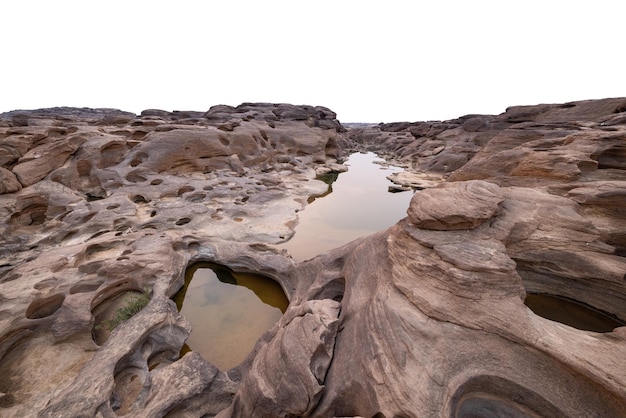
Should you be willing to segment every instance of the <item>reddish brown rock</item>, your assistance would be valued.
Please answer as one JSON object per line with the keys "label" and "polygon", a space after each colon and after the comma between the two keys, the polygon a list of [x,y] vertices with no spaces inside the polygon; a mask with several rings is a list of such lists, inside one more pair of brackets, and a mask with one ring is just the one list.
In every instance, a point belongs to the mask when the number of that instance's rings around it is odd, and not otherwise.
{"label": "reddish brown rock", "polygon": [[[212,107],[208,112],[147,110],[139,116],[113,110],[62,108],[0,114],[0,183],[6,188],[0,197],[0,416],[162,416],[183,417],[314,416],[438,417],[497,416],[622,416],[626,406],[626,328],[625,137],[624,98],[562,104],[514,107],[499,116],[469,115],[443,122],[409,122],[342,128],[332,111],[322,107],[259,103]],[[365,237],[298,265],[268,245],[288,238],[308,197],[327,191],[327,185],[314,179],[316,173],[337,169],[346,149],[374,150],[406,166],[410,172],[394,179],[400,186],[418,189],[403,220],[387,230]],[[196,261],[217,262],[237,271],[262,273],[278,281],[291,302],[284,316],[260,338],[246,360],[230,370],[219,370],[197,353],[179,354],[191,328],[170,299],[183,284],[185,268]],[[606,318],[602,329],[590,328],[538,311],[528,299],[543,296],[565,301]],[[148,296],[147,306],[111,332],[98,327],[128,301],[143,292]]]}
{"label": "reddish brown rock", "polygon": [[74,152],[87,140],[81,136],[73,136],[69,138],[54,141],[37,146],[29,151],[19,159],[13,170],[20,183],[24,186],[28,186],[33,184],[47,176],[51,171],[63,165],[68,157]]}
{"label": "reddish brown rock", "polygon": [[17,191],[21,189],[22,187],[21,183],[20,183],[12,172],[3,167],[0,167],[0,194],[7,193],[12,193]]}
{"label": "reddish brown rock", "polygon": [[[236,266],[241,258],[251,271],[275,264],[282,271],[293,264],[288,258],[248,243],[277,243],[292,235],[297,216],[309,197],[327,191],[327,185],[315,179],[316,169],[325,170],[335,166],[340,155],[341,132],[332,112],[320,108],[273,105],[249,105],[234,110],[229,117],[241,120],[225,132],[200,112],[147,112],[139,117],[116,111],[66,108],[4,114],[0,146],[2,168],[0,273],[0,416],[29,416],[88,415],[124,413],[163,415],[175,409],[215,414],[231,404],[239,379],[234,381],[196,354],[176,361],[189,328],[168,301],[181,286],[187,259],[203,254],[202,259],[228,260]],[[109,335],[97,327],[132,295],[150,289],[152,302],[127,329]],[[171,392],[171,385],[184,379],[185,392]],[[45,375],[40,373],[40,362],[55,362]],[[165,370],[150,370],[159,361]]]}
{"label": "reddish brown rock", "polygon": [[491,183],[476,180],[462,183],[450,183],[441,187],[428,189],[415,193],[407,212],[410,221],[414,223],[418,228],[438,230],[472,229],[490,219],[500,211],[500,205],[504,199],[499,187]]}

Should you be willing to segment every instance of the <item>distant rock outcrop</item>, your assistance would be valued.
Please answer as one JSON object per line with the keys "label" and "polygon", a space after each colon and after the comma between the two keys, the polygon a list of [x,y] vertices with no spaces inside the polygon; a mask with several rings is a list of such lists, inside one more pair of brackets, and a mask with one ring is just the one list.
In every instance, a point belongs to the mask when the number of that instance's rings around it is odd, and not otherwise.
{"label": "distant rock outcrop", "polygon": [[[626,413],[626,181],[626,98],[514,107],[499,115],[469,115],[450,121],[341,126],[333,112],[323,107],[260,103],[214,106],[206,112],[146,110],[139,116],[118,110],[58,108],[0,114],[0,416],[290,417],[294,416],[431,417],[621,417]],[[315,175],[338,169],[348,150],[373,150],[409,171],[392,177],[402,188],[416,189],[405,218],[390,228],[298,264],[269,245],[288,239],[308,198],[327,190]],[[291,303],[282,318],[259,339],[254,349],[240,365],[221,371],[197,353],[179,354],[191,327],[170,299],[183,286],[185,268],[197,261],[218,262],[236,271],[261,273],[280,282]],[[151,297],[146,307],[111,331],[101,327],[119,306],[141,292]],[[528,297],[547,297],[564,304],[551,309],[531,304]],[[605,326],[585,325],[585,315],[598,315]]]}

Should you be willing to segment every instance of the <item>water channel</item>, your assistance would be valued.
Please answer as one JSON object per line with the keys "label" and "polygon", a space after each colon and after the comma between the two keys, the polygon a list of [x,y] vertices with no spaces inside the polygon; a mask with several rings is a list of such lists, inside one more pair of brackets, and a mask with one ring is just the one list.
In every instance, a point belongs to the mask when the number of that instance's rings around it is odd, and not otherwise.
{"label": "water channel", "polygon": [[[287,308],[288,301],[280,285],[272,279],[257,275],[235,273],[223,266],[199,262],[187,269],[185,286],[174,298],[180,312],[192,323],[192,331],[182,352],[195,350],[221,370],[227,370],[239,364],[252,350],[258,338],[278,320]],[[405,217],[412,192],[393,193],[387,192],[391,183],[385,177],[402,169],[374,163],[378,158],[372,153],[357,153],[350,156],[346,163],[349,167],[349,171],[330,177],[328,194],[316,198],[299,213],[299,222],[291,239],[277,247],[287,249],[295,261],[302,261],[366,235],[385,229]]]}
{"label": "water channel", "polygon": [[[185,287],[174,297],[179,310],[192,324],[192,332],[183,351],[194,350],[222,370],[227,370],[241,363],[252,350],[259,337],[275,324],[288,307],[288,301],[280,285],[272,279],[258,275],[234,273],[226,267],[207,263],[198,263],[187,269]],[[275,247],[287,250],[296,262],[303,261],[356,239],[388,228],[405,216],[413,192],[389,193],[388,189],[391,184],[385,177],[402,169],[377,163],[377,156],[372,153],[357,153],[351,155],[345,164],[350,168],[346,173],[327,175],[328,192],[310,200],[310,204],[300,213],[294,236],[286,242]],[[624,324],[576,302],[550,296],[529,294],[525,302],[537,315],[581,329],[599,332],[607,332]]]}
{"label": "water channel", "polygon": [[364,236],[386,229],[405,217],[413,192],[389,193],[388,188],[392,184],[386,177],[403,169],[397,167],[378,164],[379,159],[374,153],[355,153],[346,161],[349,171],[339,174],[336,181],[329,185],[330,193],[321,198],[316,199],[299,214],[299,221],[295,229],[295,235],[288,241],[277,247],[287,249],[295,261],[303,261]]}

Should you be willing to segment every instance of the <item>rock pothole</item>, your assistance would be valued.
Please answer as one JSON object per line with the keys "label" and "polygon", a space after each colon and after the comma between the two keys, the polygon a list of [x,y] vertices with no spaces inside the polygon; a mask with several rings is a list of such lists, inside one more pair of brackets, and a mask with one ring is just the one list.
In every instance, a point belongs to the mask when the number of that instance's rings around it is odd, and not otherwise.
{"label": "rock pothole", "polygon": [[139,396],[146,382],[146,372],[142,369],[134,367],[128,367],[116,374],[114,378],[115,384],[110,401],[112,408],[118,416],[125,416],[131,411],[133,404]]}
{"label": "rock pothole", "polygon": [[24,196],[17,201],[15,213],[11,217],[11,222],[15,227],[28,226],[38,226],[43,224],[47,220],[48,200],[45,196],[35,194],[35,195]]}
{"label": "rock pothole", "polygon": [[452,398],[450,408],[450,416],[456,418],[472,418],[476,417],[489,418],[509,417],[514,418],[541,417],[560,417],[565,418],[563,412],[539,394],[527,388],[509,380],[497,376],[479,375],[471,378],[460,386]]}
{"label": "rock pothole", "polygon": [[527,294],[527,296],[524,303],[536,314],[550,320],[558,322],[582,330],[597,332],[601,333],[610,332],[619,327],[626,325],[626,323],[618,318],[614,315],[592,307],[579,301],[564,297],[546,294]]}
{"label": "rock pothole", "polygon": [[92,338],[96,344],[101,345],[108,339],[112,331],[119,325],[130,318],[141,310],[150,300],[148,295],[144,292],[132,289],[124,290],[129,284],[120,283],[115,287],[110,290],[101,293],[99,299],[108,293],[112,294],[99,302],[91,310],[94,320],[94,325],[92,331]]}
{"label": "rock pothole", "polygon": [[184,217],[179,219],[174,223],[178,226],[186,225],[192,221],[192,219],[188,217]]}
{"label": "rock pothole", "polygon": [[62,305],[65,298],[65,294],[55,294],[50,296],[42,298],[36,299],[30,303],[26,311],[26,317],[30,319],[38,319],[45,318],[54,314]]}
{"label": "rock pothole", "polygon": [[185,286],[173,297],[179,310],[192,324],[192,331],[182,352],[190,350],[199,352],[204,358],[222,370],[227,370],[240,364],[252,350],[257,340],[278,321],[287,308],[289,302],[280,284],[272,278],[256,274],[235,272],[225,266],[213,263],[199,262],[188,267],[185,278]]}
{"label": "rock pothole", "polygon": [[128,182],[133,183],[141,183],[147,181],[147,178],[138,172],[134,171],[127,174],[126,179]]}

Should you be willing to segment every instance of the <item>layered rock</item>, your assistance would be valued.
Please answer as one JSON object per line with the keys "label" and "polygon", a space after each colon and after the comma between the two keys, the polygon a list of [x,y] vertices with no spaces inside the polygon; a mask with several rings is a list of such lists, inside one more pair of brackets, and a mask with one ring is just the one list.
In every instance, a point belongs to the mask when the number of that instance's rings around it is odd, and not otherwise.
{"label": "layered rock", "polygon": [[[190,259],[201,253],[205,259],[222,259],[235,242],[234,260],[243,259],[250,270],[270,270],[268,263],[254,264],[275,253],[258,243],[278,243],[292,236],[298,213],[311,196],[326,192],[328,185],[315,179],[318,172],[339,169],[343,129],[330,110],[320,107],[262,104],[245,104],[236,108],[215,107],[207,112],[144,111],[140,116],[114,110],[61,108],[3,113],[0,131],[2,245],[0,249],[0,404],[3,416],[58,415],[61,411],[72,416],[122,413],[162,415],[185,404],[187,409],[204,406],[205,396],[222,400],[205,411],[216,413],[227,406],[234,395],[233,381],[197,354],[168,366],[175,360],[190,329],[169,300],[183,284],[184,271]],[[151,303],[136,317],[110,335],[99,327],[138,292],[150,291]],[[170,384],[187,378],[182,392],[168,393]],[[56,365],[44,374],[40,369],[46,361]],[[277,265],[293,264],[283,255]],[[214,383],[218,395],[207,390]],[[157,364],[168,370],[152,369]]]}
{"label": "layered rock", "polygon": [[[504,188],[496,191],[503,197],[502,210],[472,229],[458,230],[456,218],[448,227],[437,230],[418,228],[417,223],[425,217],[410,216],[389,230],[332,252],[310,262],[306,269],[317,271],[317,287],[322,276],[327,283],[340,280],[346,284],[341,303],[340,332],[335,343],[335,355],[325,382],[326,393],[313,416],[574,416],[620,416],[626,403],[623,381],[626,371],[619,360],[626,350],[624,328],[609,334],[600,334],[573,329],[537,316],[524,305],[525,289],[536,285],[520,274],[512,252],[507,248],[506,239],[519,224],[521,190]],[[605,288],[605,293],[617,298],[616,303],[595,304],[624,318],[623,310],[611,306],[624,306],[624,286],[619,289]],[[446,189],[449,201],[459,203],[464,199],[466,183],[451,183]],[[340,262],[343,268],[331,275],[326,266]],[[420,193],[416,193],[410,207],[419,206]],[[468,211],[466,221],[476,218]]]}
{"label": "layered rock", "polygon": [[[146,110],[139,116],[119,111],[63,108],[0,114],[0,215],[3,220],[0,271],[0,416],[176,416],[185,417],[312,416],[441,417],[506,416],[527,417],[622,416],[626,408],[626,328],[626,324],[625,98],[512,108],[498,116],[468,115],[452,121],[390,124],[343,129],[333,112],[322,107],[246,103],[237,107],[219,105],[205,112]],[[407,166],[409,172],[394,178],[401,186],[416,189],[405,218],[393,227],[296,265],[288,255],[267,246],[289,238],[308,197],[326,191],[326,185],[314,179],[315,174],[337,169],[347,149],[371,149]],[[291,301],[286,313],[260,339],[246,360],[230,370],[219,370],[197,353],[179,354],[191,327],[170,299],[182,285],[185,268],[196,261],[218,262],[236,271],[261,273],[278,281]],[[573,301],[611,317],[618,326],[605,332],[584,330],[542,317],[524,304],[528,294],[549,295]],[[148,306],[110,332],[98,328],[115,310],[141,292],[149,294]]]}
{"label": "layered rock", "polygon": [[[546,319],[529,309],[524,302],[527,294],[547,294],[574,301],[610,315],[623,325],[626,318],[626,260],[624,256],[623,170],[619,151],[626,137],[622,98],[558,105],[512,108],[499,117],[473,116],[446,122],[354,127],[349,133],[357,144],[393,157],[415,171],[407,177],[418,189],[408,209],[408,217],[390,229],[332,251],[297,267],[298,284],[291,305],[324,298],[340,301],[341,312],[332,361],[324,381],[324,394],[310,416],[436,416],[622,416],[626,408],[626,370],[620,360],[626,349],[624,326],[607,333],[582,330]],[[237,402],[252,406],[264,395],[254,386],[239,387]],[[295,393],[276,416],[288,416],[300,401]],[[272,376],[255,368],[261,379]],[[245,416],[233,410],[223,416]]]}
{"label": "layered rock", "polygon": [[[408,210],[410,216],[388,230],[357,241],[300,265],[295,273],[300,281],[291,305],[319,299],[339,301],[341,312],[332,361],[324,381],[324,395],[309,416],[453,416],[457,417],[476,416],[622,416],[626,404],[626,369],[620,359],[626,352],[626,327],[605,334],[580,330],[542,318],[523,304],[527,292],[549,293],[579,300],[624,320],[626,313],[625,259],[602,241],[602,234],[580,214],[575,201],[526,188],[497,186],[484,181],[450,182],[445,186],[416,193]],[[253,406],[266,393],[257,386],[243,384],[238,393],[238,402]],[[295,392],[276,416],[288,416],[302,400]],[[269,378],[272,374],[256,368],[249,373],[260,374],[256,379]],[[222,416],[246,416],[243,408]],[[475,193],[482,190],[488,199],[481,202]]]}
{"label": "layered rock", "polygon": [[357,142],[412,167],[416,171],[446,174],[451,180],[490,179],[494,182],[521,185],[533,185],[550,181],[572,181],[598,169],[623,169],[623,127],[626,117],[623,98],[584,101],[564,104],[510,107],[502,115],[467,115],[454,120],[444,121],[385,124],[351,129],[351,137]]}

